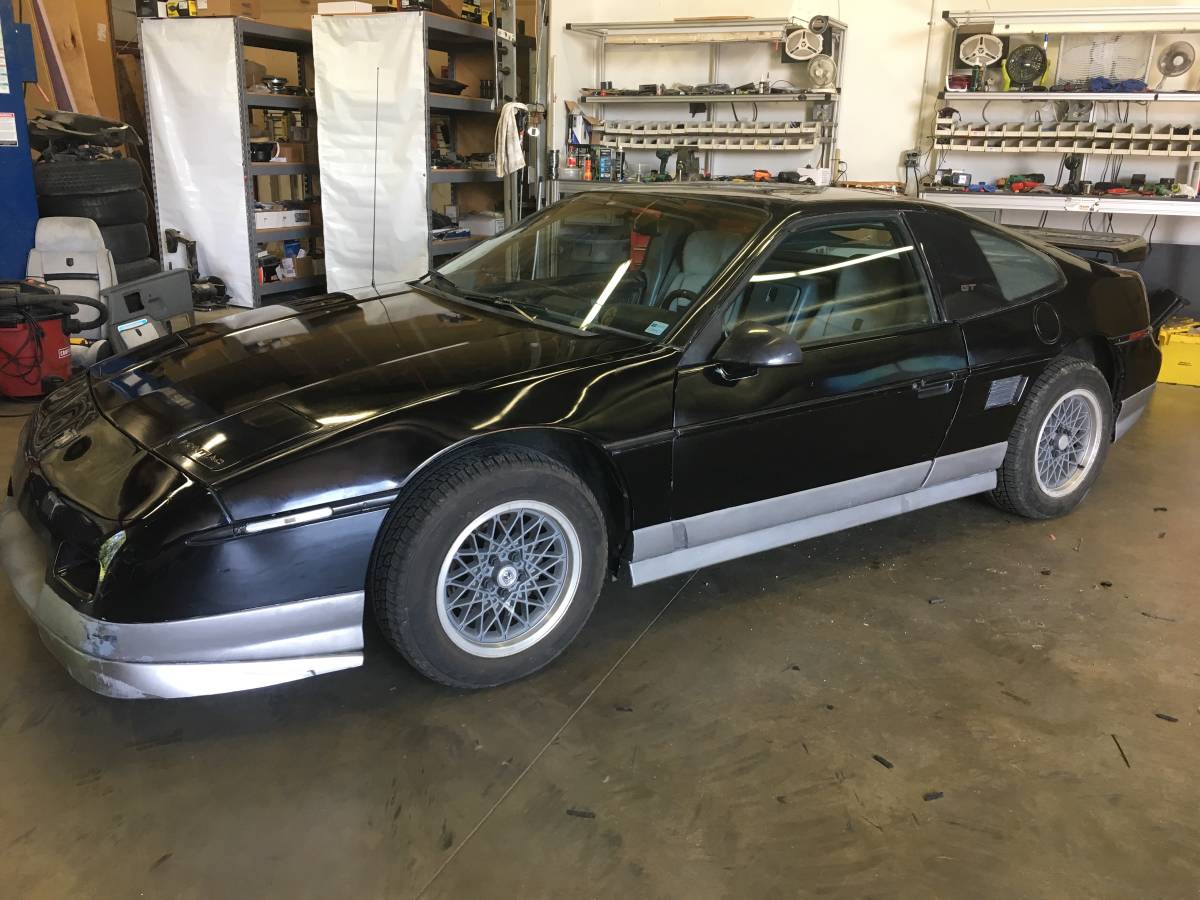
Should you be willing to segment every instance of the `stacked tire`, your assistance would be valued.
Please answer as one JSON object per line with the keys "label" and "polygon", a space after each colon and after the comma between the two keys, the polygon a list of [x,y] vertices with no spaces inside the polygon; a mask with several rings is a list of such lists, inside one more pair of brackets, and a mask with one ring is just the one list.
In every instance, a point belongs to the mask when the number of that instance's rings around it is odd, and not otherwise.
{"label": "stacked tire", "polygon": [[141,166],[131,158],[89,160],[63,159],[35,165],[34,172],[41,217],[66,216],[88,218],[95,221],[114,260],[118,282],[127,282],[159,272],[160,264],[153,256],[148,230],[149,204],[142,186]]}

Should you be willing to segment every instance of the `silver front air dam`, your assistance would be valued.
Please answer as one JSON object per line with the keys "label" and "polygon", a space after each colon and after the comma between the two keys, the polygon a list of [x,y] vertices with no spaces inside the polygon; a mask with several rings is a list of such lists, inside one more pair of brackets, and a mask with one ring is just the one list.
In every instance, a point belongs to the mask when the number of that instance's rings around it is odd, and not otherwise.
{"label": "silver front air dam", "polygon": [[263,687],[359,666],[363,661],[363,592],[353,592],[214,616],[155,623],[111,623],[80,613],[46,584],[47,548],[9,499],[0,510],[0,563],[17,596],[40,630],[44,643],[79,683],[100,694],[120,698],[174,698],[208,695]]}

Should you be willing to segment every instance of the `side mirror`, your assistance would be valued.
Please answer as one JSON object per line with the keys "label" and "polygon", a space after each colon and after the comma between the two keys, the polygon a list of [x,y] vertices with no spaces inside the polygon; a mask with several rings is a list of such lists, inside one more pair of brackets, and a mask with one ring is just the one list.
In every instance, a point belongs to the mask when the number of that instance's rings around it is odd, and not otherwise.
{"label": "side mirror", "polygon": [[799,343],[782,329],[768,324],[748,321],[737,325],[715,352],[714,360],[723,367],[755,370],[761,367],[772,367],[800,364],[804,355]]}

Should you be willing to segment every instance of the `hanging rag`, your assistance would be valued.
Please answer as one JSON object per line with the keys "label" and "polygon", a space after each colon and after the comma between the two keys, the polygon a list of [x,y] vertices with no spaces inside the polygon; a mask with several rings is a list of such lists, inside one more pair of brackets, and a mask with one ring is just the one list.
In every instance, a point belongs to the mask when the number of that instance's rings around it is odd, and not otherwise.
{"label": "hanging rag", "polygon": [[526,104],[515,102],[507,102],[501,109],[495,137],[496,176],[502,177],[524,168],[526,164],[521,142],[522,135],[518,122],[518,112],[525,113],[528,108]]}

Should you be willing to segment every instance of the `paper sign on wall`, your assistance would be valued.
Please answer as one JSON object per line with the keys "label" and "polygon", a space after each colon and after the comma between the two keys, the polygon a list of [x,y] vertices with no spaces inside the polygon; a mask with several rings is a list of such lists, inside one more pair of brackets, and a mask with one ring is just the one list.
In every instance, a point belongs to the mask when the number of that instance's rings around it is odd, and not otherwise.
{"label": "paper sign on wall", "polygon": [[18,146],[18,135],[15,114],[11,112],[0,112],[0,146],[9,146],[13,147]]}

